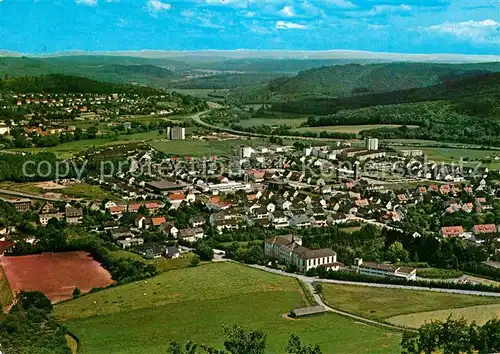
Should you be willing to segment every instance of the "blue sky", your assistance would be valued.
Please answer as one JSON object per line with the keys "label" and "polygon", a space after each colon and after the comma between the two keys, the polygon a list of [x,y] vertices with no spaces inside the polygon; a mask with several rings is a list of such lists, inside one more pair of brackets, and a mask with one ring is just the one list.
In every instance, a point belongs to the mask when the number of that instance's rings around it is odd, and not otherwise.
{"label": "blue sky", "polygon": [[160,50],[238,49],[324,50],[335,49],[409,53],[500,54],[500,0],[240,0],[0,0],[0,49],[33,54],[40,54],[66,50],[108,51],[149,49]]}

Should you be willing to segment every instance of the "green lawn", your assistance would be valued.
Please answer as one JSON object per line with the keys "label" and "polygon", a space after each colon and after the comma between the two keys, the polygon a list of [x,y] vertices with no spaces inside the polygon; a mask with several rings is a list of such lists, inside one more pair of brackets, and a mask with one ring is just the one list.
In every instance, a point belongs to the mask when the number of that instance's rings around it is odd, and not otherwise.
{"label": "green lawn", "polygon": [[170,340],[185,342],[189,340],[221,347],[223,342],[222,325],[238,324],[248,329],[262,329],[268,336],[268,353],[282,353],[290,334],[295,333],[306,343],[319,344],[325,353],[359,354],[364,353],[399,353],[400,333],[355,322],[347,318],[332,314],[294,320],[283,317],[291,308],[306,306],[306,300],[298,283],[293,279],[263,272],[233,263],[217,263],[166,272],[154,278],[108,289],[57,305],[55,309],[55,316],[77,336],[81,345],[81,353],[165,353]]}
{"label": "green lawn", "polygon": [[326,302],[334,308],[357,314],[365,317],[380,320],[384,320],[394,316],[421,312],[447,309],[468,307],[477,305],[496,304],[500,304],[500,298],[440,293],[427,291],[418,291],[345,285],[323,284],[323,295]]}
{"label": "green lawn", "polygon": [[241,139],[218,141],[210,141],[192,140],[188,139],[189,140],[169,140],[150,142],[152,147],[160,151],[170,154],[179,155],[200,156],[223,155],[229,155],[235,147],[242,145],[252,146],[255,147],[265,145],[269,145],[269,141],[258,139]]}

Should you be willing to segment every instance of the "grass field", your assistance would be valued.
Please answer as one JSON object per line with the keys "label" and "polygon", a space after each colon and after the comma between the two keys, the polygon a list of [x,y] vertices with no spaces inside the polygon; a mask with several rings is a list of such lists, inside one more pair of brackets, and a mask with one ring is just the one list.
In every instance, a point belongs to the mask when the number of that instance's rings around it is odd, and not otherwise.
{"label": "grass field", "polygon": [[325,353],[359,354],[364,353],[376,354],[399,352],[400,333],[362,324],[340,316],[329,314],[296,320],[286,319],[283,315],[293,308],[305,306],[306,301],[298,283],[293,279],[263,272],[233,263],[215,263],[192,268],[165,272],[154,278],[108,289],[57,305],[55,309],[55,317],[80,339],[81,353],[165,353],[170,339],[184,343],[189,340],[221,347],[223,342],[222,325],[239,324],[248,329],[262,329],[268,336],[268,353],[282,353],[291,333],[296,333],[304,343],[319,344]]}
{"label": "grass field", "polygon": [[117,138],[95,139],[67,142],[54,147],[38,148],[32,148],[12,149],[9,151],[18,152],[29,152],[33,153],[42,151],[51,152],[62,158],[69,158],[92,147],[99,147],[123,144],[127,143],[148,141],[160,138],[158,131],[149,132],[127,135],[122,135],[115,137]]}
{"label": "grass field", "polygon": [[[190,267],[190,262],[194,255],[193,253],[187,253],[176,259],[167,259],[163,258],[153,259],[145,259],[140,255],[136,253],[124,250],[117,250],[115,251],[110,251],[110,255],[112,259],[124,259],[129,258],[151,264],[154,264],[160,272],[186,268]],[[199,264],[203,264],[207,262],[202,262]]]}
{"label": "grass field", "polygon": [[416,313],[391,317],[386,320],[393,324],[417,328],[426,322],[433,320],[438,320],[445,321],[450,315],[454,318],[464,318],[470,322],[474,321],[481,325],[495,317],[500,319],[500,304],[494,305],[486,305],[452,309]]}
{"label": "grass field", "polygon": [[303,123],[308,120],[305,118],[252,118],[245,120],[241,120],[236,124],[245,128],[253,126],[267,125],[271,126],[275,126],[285,125],[289,126],[293,128],[299,127]]}
{"label": "grass field", "polygon": [[[364,130],[368,130],[382,128],[394,128],[401,127],[401,125],[382,124],[378,125],[356,125],[334,126],[329,126],[309,127],[305,127],[294,129],[294,131],[303,132],[322,132],[324,131],[329,132],[350,133],[357,134]],[[411,128],[415,126],[407,126]]]}
{"label": "grass field", "polygon": [[168,140],[151,142],[150,145],[154,148],[165,153],[177,155],[202,156],[223,155],[229,155],[233,149],[238,146],[243,145],[252,146],[254,147],[271,144],[268,141],[259,139],[236,139],[234,140],[215,141],[187,140]]}
{"label": "grass field", "polygon": [[[500,298],[461,295],[441,293],[425,291],[417,291],[398,289],[379,288],[345,285],[323,284],[323,295],[327,303],[333,307],[342,310],[360,315],[364,317],[380,320],[387,320],[391,317],[413,313],[421,313],[427,311],[443,310],[450,312],[444,309],[465,308],[472,306],[496,304],[496,306],[500,306]],[[401,320],[397,324],[407,326],[412,325],[411,318],[407,318],[408,322]]]}

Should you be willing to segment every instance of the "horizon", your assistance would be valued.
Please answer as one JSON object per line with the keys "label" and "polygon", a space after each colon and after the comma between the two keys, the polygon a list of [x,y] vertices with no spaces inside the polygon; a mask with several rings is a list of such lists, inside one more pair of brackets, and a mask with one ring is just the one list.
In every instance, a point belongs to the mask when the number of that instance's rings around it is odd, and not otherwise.
{"label": "horizon", "polygon": [[[499,4],[494,0],[485,0],[480,3],[470,0],[375,0],[367,1],[355,0],[301,1],[269,0],[71,0],[54,3],[48,0],[39,0],[33,3],[22,3],[12,0],[0,0],[0,34],[0,51],[30,56],[51,55],[63,52],[127,52],[150,51],[182,52],[239,51],[281,51],[308,52],[349,51],[409,55],[455,55],[500,56],[500,45],[498,16]],[[36,12],[36,16],[26,15]]]}

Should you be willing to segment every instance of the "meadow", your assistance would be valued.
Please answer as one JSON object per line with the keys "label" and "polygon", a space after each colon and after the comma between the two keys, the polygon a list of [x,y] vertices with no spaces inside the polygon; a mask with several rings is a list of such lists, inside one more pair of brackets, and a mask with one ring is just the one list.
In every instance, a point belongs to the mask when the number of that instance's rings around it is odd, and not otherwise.
{"label": "meadow", "polygon": [[[349,285],[323,284],[323,296],[325,300],[331,307],[372,319],[388,322],[407,327],[413,326],[413,320],[415,316],[425,319],[425,315],[419,315],[430,311],[437,311],[448,314],[458,308],[463,308],[465,314],[468,310],[472,313],[473,306],[486,305],[500,306],[500,298],[441,293],[436,292],[367,287]],[[473,320],[472,314],[467,319]],[[397,316],[397,322],[392,321]]]}
{"label": "meadow", "polygon": [[307,118],[296,118],[294,117],[288,118],[282,117],[284,118],[260,118],[242,119],[236,124],[243,127],[243,128],[247,128],[253,126],[267,125],[271,126],[275,126],[286,125],[291,127],[296,128],[307,121]]}
{"label": "meadow", "polygon": [[422,312],[391,317],[386,320],[392,324],[406,326],[416,328],[429,321],[436,320],[445,321],[450,316],[455,319],[464,318],[470,322],[474,321],[478,324],[481,325],[495,317],[500,319],[500,304],[494,304],[490,305],[485,305],[451,309]]}
{"label": "meadow", "polygon": [[399,352],[400,333],[364,324],[333,314],[329,314],[295,320],[289,319],[285,316],[291,309],[309,305],[297,280],[264,272],[233,263],[223,262],[166,272],[147,280],[111,288],[60,304],[55,307],[55,316],[80,340],[80,353],[165,353],[170,340],[181,342],[191,341],[221,347],[224,339],[222,326],[238,324],[248,329],[262,329],[268,336],[267,353],[282,353],[291,333],[298,334],[303,342],[320,345],[325,353],[359,354],[364,353],[376,354]]}

